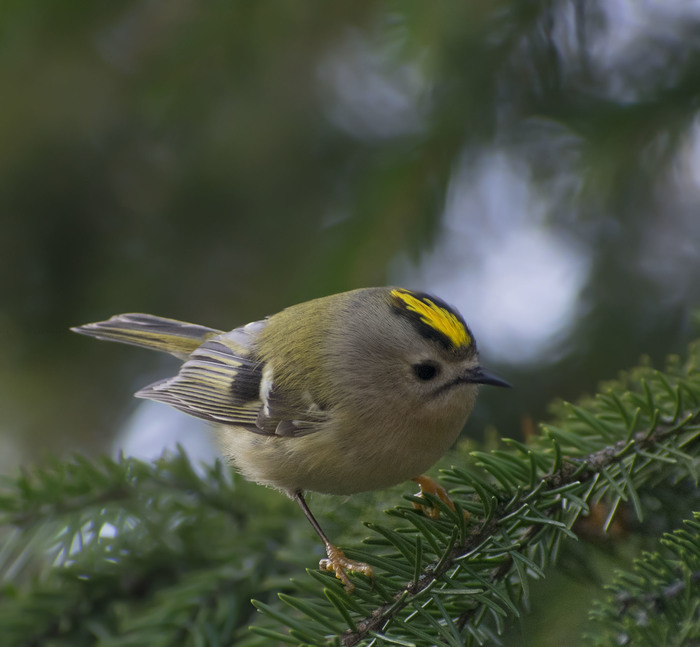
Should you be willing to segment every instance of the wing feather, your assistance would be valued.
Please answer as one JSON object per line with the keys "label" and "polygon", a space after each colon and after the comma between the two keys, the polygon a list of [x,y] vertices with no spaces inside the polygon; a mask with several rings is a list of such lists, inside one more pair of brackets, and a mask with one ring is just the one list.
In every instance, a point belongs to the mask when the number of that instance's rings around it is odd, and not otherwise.
{"label": "wing feather", "polygon": [[190,415],[215,423],[239,426],[257,434],[298,437],[317,431],[328,418],[327,412],[314,401],[308,393],[284,393],[274,387],[274,378],[269,367],[264,370],[255,350],[255,339],[267,321],[262,320],[206,340],[190,354],[177,375],[154,383],[137,392],[135,396],[165,403]]}
{"label": "wing feather", "polygon": [[137,392],[135,396],[166,403],[186,413],[212,422],[242,426],[256,431],[255,424],[260,406],[260,384],[262,376],[261,366],[254,352],[254,341],[265,322],[261,320],[205,341],[193,351],[176,376],[154,383]]}

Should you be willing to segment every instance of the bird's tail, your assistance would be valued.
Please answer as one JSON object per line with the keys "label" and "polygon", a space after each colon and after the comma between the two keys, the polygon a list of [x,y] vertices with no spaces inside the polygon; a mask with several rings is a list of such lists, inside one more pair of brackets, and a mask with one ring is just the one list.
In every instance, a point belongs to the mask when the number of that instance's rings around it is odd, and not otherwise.
{"label": "bird's tail", "polygon": [[100,339],[125,343],[170,353],[181,359],[185,359],[206,340],[222,333],[222,331],[198,325],[181,322],[176,320],[137,313],[115,315],[108,320],[71,328],[72,331]]}

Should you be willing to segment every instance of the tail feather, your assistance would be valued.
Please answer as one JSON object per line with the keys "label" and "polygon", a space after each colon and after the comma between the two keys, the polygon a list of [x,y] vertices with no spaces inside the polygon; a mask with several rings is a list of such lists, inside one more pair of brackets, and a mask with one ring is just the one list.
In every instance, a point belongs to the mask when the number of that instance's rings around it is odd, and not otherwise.
{"label": "tail feather", "polygon": [[207,339],[222,334],[222,331],[198,325],[146,314],[132,313],[113,316],[108,320],[71,328],[72,331],[100,339],[119,342],[171,353],[177,357],[184,360]]}

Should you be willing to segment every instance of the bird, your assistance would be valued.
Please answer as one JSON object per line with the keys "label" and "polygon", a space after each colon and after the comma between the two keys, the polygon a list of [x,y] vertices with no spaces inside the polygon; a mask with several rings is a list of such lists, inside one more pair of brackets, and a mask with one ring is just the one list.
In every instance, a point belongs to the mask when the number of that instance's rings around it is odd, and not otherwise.
{"label": "bird", "polygon": [[324,544],[327,557],[319,562],[319,568],[334,572],[349,592],[354,588],[347,572],[373,577],[370,565],[347,558],[328,538],[306,503],[305,492],[347,495],[384,488],[414,479],[423,491],[433,492],[451,505],[446,492],[437,482],[423,475],[455,442],[473,408],[480,385],[511,386],[482,368],[474,337],[460,313],[442,300],[424,292],[392,286],[356,289],[296,304],[266,318],[226,331],[142,313],[123,314],[70,329],[81,334],[170,353],[183,362],[177,374],[141,388],[134,396],[161,402],[213,424],[224,459],[247,479],[278,490],[296,501]]}

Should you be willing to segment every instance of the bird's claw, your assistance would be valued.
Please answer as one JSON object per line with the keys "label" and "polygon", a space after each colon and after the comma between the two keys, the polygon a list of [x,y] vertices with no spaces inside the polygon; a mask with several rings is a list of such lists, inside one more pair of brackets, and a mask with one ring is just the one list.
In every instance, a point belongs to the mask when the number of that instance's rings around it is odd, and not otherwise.
{"label": "bird's claw", "polygon": [[337,578],[341,580],[346,590],[350,593],[354,588],[354,586],[347,576],[347,572],[351,572],[360,573],[370,578],[374,578],[372,569],[368,564],[348,559],[342,551],[331,544],[327,544],[326,547],[328,558],[319,560],[319,569],[334,572]]}
{"label": "bird's claw", "polygon": [[[433,479],[425,475],[421,475],[413,479],[419,486],[420,490],[416,496],[423,498],[425,492],[437,496],[450,510],[455,511],[455,506],[448,494],[445,488]],[[422,510],[424,514],[432,519],[438,519],[440,515],[440,511],[437,506],[429,505],[424,505],[413,502],[414,508]],[[465,518],[468,520],[469,516],[468,512],[464,511]]]}

